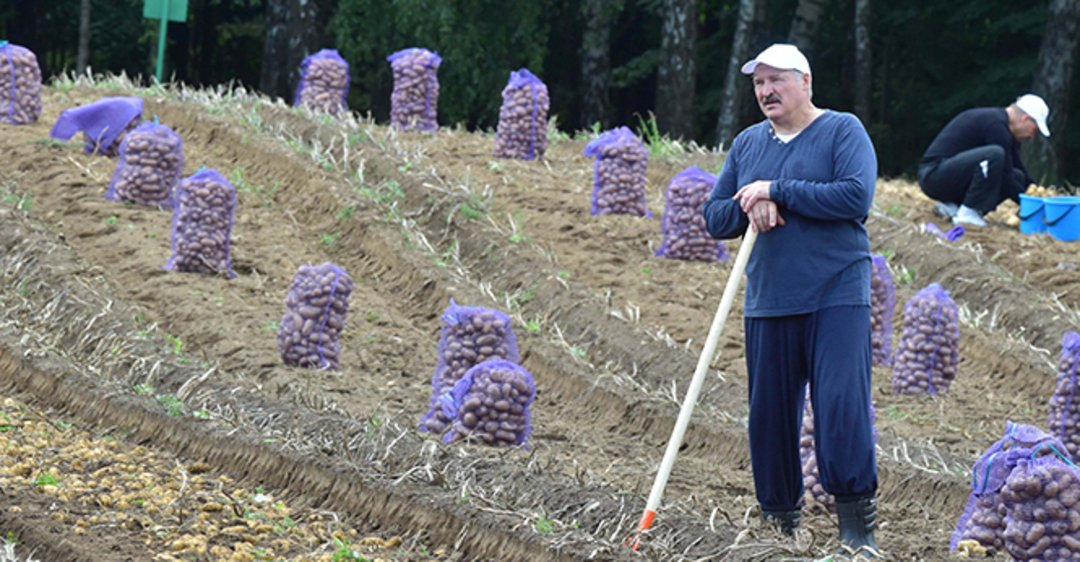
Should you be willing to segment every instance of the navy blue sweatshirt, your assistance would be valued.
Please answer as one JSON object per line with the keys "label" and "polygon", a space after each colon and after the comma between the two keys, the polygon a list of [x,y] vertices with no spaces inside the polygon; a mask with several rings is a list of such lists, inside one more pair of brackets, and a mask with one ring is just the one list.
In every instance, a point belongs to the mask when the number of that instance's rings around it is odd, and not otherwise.
{"label": "navy blue sweatshirt", "polygon": [[[1002,181],[1006,184],[1006,191],[1012,199],[1017,200],[1017,194],[1023,193],[1027,185],[1035,182],[1028,173],[1021,160],[1019,152],[1019,142],[1015,140],[1008,128],[1008,116],[1005,108],[995,107],[985,107],[965,110],[953,118],[938,134],[927,149],[921,161],[920,166],[928,165],[971,149],[991,145],[1000,146],[1005,152]],[[1014,168],[1019,169],[1026,179],[1026,183],[1022,185],[1017,184],[1012,172]]]}
{"label": "navy blue sweatshirt", "polygon": [[760,234],[747,266],[747,285],[744,312],[745,317],[773,317],[808,313],[831,306],[869,305],[871,264],[868,235],[864,223],[872,202],[878,166],[873,146],[863,124],[852,114],[827,110],[787,144],[777,139],[768,120],[748,127],[735,138],[703,214],[711,236],[725,240],[743,235],[750,223],[733,196],[738,189],[756,180],[772,180],[770,194],[786,224]]}

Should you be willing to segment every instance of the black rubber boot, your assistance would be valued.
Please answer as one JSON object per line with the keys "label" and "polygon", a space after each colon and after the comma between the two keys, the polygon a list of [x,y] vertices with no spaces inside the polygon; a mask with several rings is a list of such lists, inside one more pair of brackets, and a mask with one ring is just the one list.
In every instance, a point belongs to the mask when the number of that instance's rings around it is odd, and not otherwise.
{"label": "black rubber boot", "polygon": [[836,553],[844,560],[854,559],[867,560],[875,560],[881,557],[879,549],[874,538],[873,532],[876,526],[876,498],[868,497],[859,500],[843,502],[837,500],[836,507],[839,520],[841,549]]}
{"label": "black rubber boot", "polygon": [[762,510],[762,517],[767,524],[774,525],[780,532],[788,536],[793,536],[795,530],[799,525],[801,517],[801,510],[785,511],[768,511]]}

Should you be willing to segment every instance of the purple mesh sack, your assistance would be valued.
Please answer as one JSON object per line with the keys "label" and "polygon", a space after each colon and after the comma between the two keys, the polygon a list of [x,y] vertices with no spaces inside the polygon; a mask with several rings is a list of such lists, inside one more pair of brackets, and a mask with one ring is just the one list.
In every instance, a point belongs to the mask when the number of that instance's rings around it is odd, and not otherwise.
{"label": "purple mesh sack", "polygon": [[961,225],[957,225],[944,232],[934,223],[924,223],[923,230],[928,233],[934,234],[941,238],[951,242],[955,241],[964,236],[966,229]]}
{"label": "purple mesh sack", "polygon": [[170,127],[153,122],[146,122],[125,136],[120,148],[120,156],[105,197],[112,201],[128,201],[142,205],[172,208],[174,200],[174,190],[179,181],[183,166],[184,158],[182,140]]}
{"label": "purple mesh sack", "polygon": [[592,204],[592,215],[611,214],[626,214],[653,217],[647,208],[646,195],[646,173],[648,154],[640,139],[628,127],[619,127],[603,133],[587,145],[584,151],[585,156],[595,158]]}
{"label": "purple mesh sack", "polygon": [[671,180],[665,194],[665,208],[661,217],[661,229],[663,240],[655,256],[676,259],[704,261],[727,261],[730,257],[723,242],[712,238],[706,228],[703,212],[704,205],[710,196],[717,177],[693,166],[682,171]]}
{"label": "purple mesh sack", "polygon": [[437,116],[437,107],[439,92],[439,84],[437,74],[442,58],[437,54],[422,48],[410,48],[393,53],[386,58],[391,65],[394,77],[394,84],[391,96],[391,126],[401,131],[420,131],[431,132],[438,129]]}
{"label": "purple mesh sack", "polygon": [[1080,334],[1069,330],[1063,335],[1061,356],[1058,365],[1057,386],[1048,404],[1049,418],[1048,427],[1051,433],[1060,439],[1067,449],[1068,455],[1073,459],[1080,458],[1080,397],[1078,393],[1077,368],[1080,361]]}
{"label": "purple mesh sack", "polygon": [[[955,551],[962,541],[975,541],[984,547],[1000,550],[1004,547],[1005,509],[1000,493],[1009,476],[1020,460],[1036,455],[1051,454],[1053,448],[1061,449],[1063,445],[1056,438],[1034,426],[1007,422],[1004,436],[989,447],[972,466],[971,494],[950,538],[950,548]],[[1053,446],[1048,448],[1042,445]]]}
{"label": "purple mesh sack", "polygon": [[[818,503],[831,513],[835,513],[835,497],[827,492],[822,485],[817,463],[814,436],[814,418],[808,387],[804,402],[803,420],[800,435],[800,457],[802,466],[804,489],[804,502],[809,503]],[[876,423],[876,410],[872,401],[868,405],[872,421]],[[873,439],[876,444],[879,439],[879,433],[875,425],[872,431]]]}
{"label": "purple mesh sack", "polygon": [[223,273],[229,278],[235,277],[230,258],[231,234],[236,204],[236,194],[232,185],[218,171],[207,169],[181,181],[176,190],[176,202],[173,213],[171,232],[172,254],[164,269],[183,272],[204,273]]}
{"label": "purple mesh sack", "polygon": [[1016,560],[1074,561],[1080,559],[1080,469],[1052,444],[1044,443],[1039,447],[1049,449],[1054,453],[1035,458],[1039,450],[1034,451],[1030,458],[1021,459],[1015,469],[1010,473],[1001,493],[1006,513],[1003,537],[1006,552]]}
{"label": "purple mesh sack", "polygon": [[339,266],[328,262],[317,266],[300,266],[285,301],[285,312],[280,323],[277,339],[280,355],[286,365],[308,368],[337,369],[339,364],[340,345],[339,339],[346,322],[349,297],[355,286],[352,278]]}
{"label": "purple mesh sack", "polygon": [[480,307],[459,306],[451,299],[450,304],[441,317],[442,325],[438,347],[438,363],[432,378],[432,395],[428,411],[421,419],[419,430],[441,435],[453,420],[443,412],[440,406],[444,397],[472,367],[489,359],[500,358],[515,362],[520,360],[516,339],[509,316],[501,311]]}
{"label": "purple mesh sack", "polygon": [[940,285],[934,283],[921,290],[906,303],[904,309],[904,324],[897,348],[892,375],[892,391],[898,394],[942,393],[947,391],[956,375],[959,359],[960,330],[957,305]]}
{"label": "purple mesh sack", "polygon": [[144,104],[143,99],[136,97],[107,97],[90,104],[65,110],[57,120],[50,132],[51,138],[62,141],[68,140],[77,132],[82,131],[84,136],[84,150],[88,153],[96,153],[111,157],[117,157],[123,138],[140,125]]}
{"label": "purple mesh sack", "polygon": [[872,345],[873,365],[892,365],[892,346],[893,320],[896,296],[894,282],[885,257],[879,254],[873,254],[872,259],[871,294]]}
{"label": "purple mesh sack", "polygon": [[0,123],[19,125],[36,122],[42,111],[41,91],[42,87],[41,71],[36,55],[29,49],[0,40]]}
{"label": "purple mesh sack", "polygon": [[443,442],[448,443],[471,438],[493,446],[523,446],[531,434],[531,417],[530,406],[535,399],[536,389],[532,374],[514,362],[502,359],[489,359],[471,368],[440,401],[440,410],[445,417],[453,420],[449,430],[443,437]]}
{"label": "purple mesh sack", "polygon": [[346,100],[350,84],[349,65],[335,49],[324,49],[305,58],[301,65],[301,77],[294,96],[293,105],[297,107],[303,106],[319,111],[335,114],[347,110]]}
{"label": "purple mesh sack", "polygon": [[512,72],[508,83],[501,93],[503,101],[500,110],[493,155],[499,157],[531,160],[541,157],[545,154],[548,142],[547,133],[547,118],[550,105],[548,87],[525,67],[517,71]]}

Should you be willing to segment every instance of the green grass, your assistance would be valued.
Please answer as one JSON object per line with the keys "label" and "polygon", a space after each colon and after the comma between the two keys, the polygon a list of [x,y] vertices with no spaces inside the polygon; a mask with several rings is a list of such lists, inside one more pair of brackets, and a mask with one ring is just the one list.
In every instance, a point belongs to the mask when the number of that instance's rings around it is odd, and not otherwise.
{"label": "green grass", "polygon": [[184,405],[182,401],[174,395],[170,394],[165,394],[156,396],[156,400],[166,408],[168,415],[176,417],[183,415],[183,411]]}
{"label": "green grass", "polygon": [[34,485],[41,487],[49,485],[54,486],[59,485],[59,479],[49,471],[40,474],[34,481]]}

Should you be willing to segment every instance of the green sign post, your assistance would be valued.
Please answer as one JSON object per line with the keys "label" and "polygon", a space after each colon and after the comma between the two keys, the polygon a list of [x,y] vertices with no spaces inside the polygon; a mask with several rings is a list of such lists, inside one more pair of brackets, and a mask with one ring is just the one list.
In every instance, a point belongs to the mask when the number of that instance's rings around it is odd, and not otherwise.
{"label": "green sign post", "polygon": [[157,81],[161,83],[163,76],[163,65],[165,50],[167,25],[168,21],[185,22],[187,18],[188,0],[144,0],[143,17],[149,19],[160,19],[160,27],[158,39],[158,50],[155,73]]}

